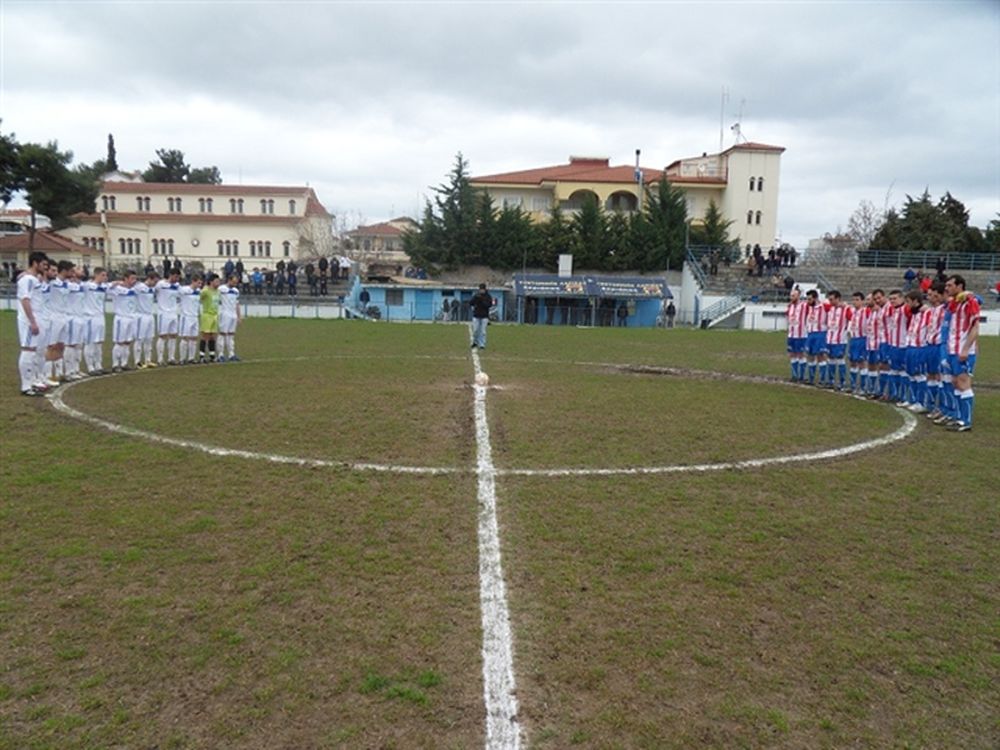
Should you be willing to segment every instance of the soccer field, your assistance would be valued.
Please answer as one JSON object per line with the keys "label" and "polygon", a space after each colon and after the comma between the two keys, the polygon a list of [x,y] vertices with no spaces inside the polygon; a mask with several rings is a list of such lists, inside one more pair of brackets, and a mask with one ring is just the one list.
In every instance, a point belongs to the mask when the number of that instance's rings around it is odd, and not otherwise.
{"label": "soccer field", "polygon": [[[975,427],[970,433],[953,434],[893,407],[788,384],[783,334],[494,326],[478,361],[492,387],[476,391],[466,326],[249,319],[237,336],[241,363],[157,369],[83,381],[42,400],[18,396],[14,315],[0,314],[0,487],[0,748],[486,748],[491,670],[498,644],[484,636],[483,541],[494,499],[516,694],[499,696],[500,710],[514,709],[495,747],[668,748],[1000,747],[1000,469],[1000,341],[984,338],[977,365]],[[476,420],[476,393],[485,407],[485,426]]]}

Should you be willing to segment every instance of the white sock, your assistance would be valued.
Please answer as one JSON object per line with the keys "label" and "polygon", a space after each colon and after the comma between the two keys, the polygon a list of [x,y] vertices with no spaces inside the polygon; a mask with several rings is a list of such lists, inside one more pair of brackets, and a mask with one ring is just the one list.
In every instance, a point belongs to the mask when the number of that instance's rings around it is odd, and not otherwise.
{"label": "white sock", "polygon": [[158,362],[163,363],[164,361],[164,357],[165,341],[163,337],[158,337],[156,340],[156,356]]}
{"label": "white sock", "polygon": [[152,362],[153,358],[153,339],[144,339],[143,342],[143,360],[146,362]]}
{"label": "white sock", "polygon": [[38,382],[46,381],[46,374],[48,371],[48,364],[46,360],[44,351],[40,353],[37,351],[34,353],[35,357],[35,364],[34,371]]}
{"label": "white sock", "polygon": [[35,370],[36,352],[32,351],[22,350],[19,359],[18,364],[21,381],[21,390],[24,391],[30,390],[36,381],[35,374]]}
{"label": "white sock", "polygon": [[178,341],[176,337],[172,338],[167,340],[167,345],[169,352],[169,357],[170,361],[177,361],[177,355]]}
{"label": "white sock", "polygon": [[227,338],[228,348],[228,352],[227,357],[231,358],[235,356],[235,335],[231,334]]}

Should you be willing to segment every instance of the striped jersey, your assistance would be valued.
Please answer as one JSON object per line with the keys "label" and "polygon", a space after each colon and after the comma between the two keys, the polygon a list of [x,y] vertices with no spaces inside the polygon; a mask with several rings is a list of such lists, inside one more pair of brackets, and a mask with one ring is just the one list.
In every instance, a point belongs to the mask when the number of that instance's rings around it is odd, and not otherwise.
{"label": "striped jersey", "polygon": [[806,303],[801,299],[796,302],[789,302],[786,311],[788,330],[788,338],[806,338],[805,319],[805,311]]}
{"label": "striped jersey", "polygon": [[885,342],[885,327],[881,309],[876,307],[865,307],[863,331],[866,338],[866,350],[871,351],[877,351],[881,344]]}
{"label": "striped jersey", "polygon": [[848,330],[851,339],[861,338],[865,337],[864,326],[866,322],[865,318],[869,308],[863,307],[851,308],[851,313],[849,317]]}
{"label": "striped jersey", "polygon": [[[959,355],[967,344],[969,332],[978,321],[981,313],[979,304],[975,296],[969,294],[964,301],[960,302],[956,300],[950,303],[952,317],[948,335],[947,352],[951,355]],[[976,354],[978,342],[974,340],[968,350],[968,354]]]}
{"label": "striped jersey", "polygon": [[837,345],[845,344],[847,340],[848,327],[853,315],[853,310],[847,306],[842,304],[837,306],[832,305],[828,306],[827,317],[827,343]]}
{"label": "striped jersey", "polygon": [[906,346],[907,318],[904,310],[905,305],[895,306],[888,302],[883,309],[887,311],[884,313],[886,342],[889,346],[896,347],[902,347]]}
{"label": "striped jersey", "polygon": [[940,345],[942,342],[942,328],[944,316],[948,306],[944,304],[940,304],[929,308],[930,313],[929,318],[926,343],[929,345]]}
{"label": "striped jersey", "polygon": [[824,304],[818,303],[814,305],[810,305],[806,303],[805,326],[807,333],[824,332],[827,330],[827,310],[829,306]]}
{"label": "striped jersey", "polygon": [[927,338],[928,326],[932,311],[930,308],[921,308],[916,311],[913,311],[907,307],[905,313],[908,320],[907,330],[905,342],[905,346],[917,348],[925,346],[927,342]]}

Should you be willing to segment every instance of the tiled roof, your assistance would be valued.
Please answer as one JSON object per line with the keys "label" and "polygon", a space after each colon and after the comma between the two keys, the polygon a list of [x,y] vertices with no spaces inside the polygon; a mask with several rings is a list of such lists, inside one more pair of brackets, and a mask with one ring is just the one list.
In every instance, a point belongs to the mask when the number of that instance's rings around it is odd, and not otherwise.
{"label": "tiled roof", "polygon": [[32,214],[30,209],[16,209],[8,209],[0,210],[0,218],[9,217],[28,218]]}
{"label": "tiled roof", "polygon": [[313,189],[312,188],[308,188],[307,200],[305,214],[307,216],[316,216],[324,218],[331,218],[331,216],[319,201]]}
{"label": "tiled roof", "polygon": [[354,236],[402,236],[403,230],[387,222],[383,222],[377,224],[365,226],[360,226],[348,233]]}
{"label": "tiled roof", "polygon": [[[570,163],[566,164],[470,178],[471,183],[478,184],[540,185],[545,182],[561,181],[578,182],[593,182],[635,184],[635,166],[627,165],[610,166],[607,158],[587,158],[571,157]],[[656,183],[664,170],[656,168],[641,167],[644,183]]]}
{"label": "tiled roof", "polygon": [[[69,252],[81,254],[102,254],[99,250],[85,246],[53,232],[40,230],[35,232],[34,245],[34,250],[49,253],[62,253]],[[29,250],[30,232],[0,237],[0,250],[14,251]]]}
{"label": "tiled roof", "polygon": [[771,145],[754,142],[738,143],[721,153],[726,153],[737,150],[766,151],[784,152],[786,148],[781,146]]}
{"label": "tiled roof", "polygon": [[107,181],[102,184],[102,192],[106,194],[112,193],[198,195],[236,195],[301,197],[310,194],[315,195],[311,188],[304,186],[264,186],[254,185],[183,183],[163,183]]}

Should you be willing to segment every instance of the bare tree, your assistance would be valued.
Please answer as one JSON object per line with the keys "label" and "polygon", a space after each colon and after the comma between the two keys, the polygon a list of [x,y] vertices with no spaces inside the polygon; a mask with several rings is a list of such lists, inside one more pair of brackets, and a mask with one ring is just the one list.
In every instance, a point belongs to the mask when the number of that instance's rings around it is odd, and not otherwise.
{"label": "bare tree", "polygon": [[856,245],[856,250],[865,250],[870,249],[873,240],[884,223],[885,219],[885,210],[881,211],[870,201],[863,199],[849,219],[847,233]]}

